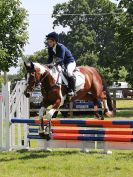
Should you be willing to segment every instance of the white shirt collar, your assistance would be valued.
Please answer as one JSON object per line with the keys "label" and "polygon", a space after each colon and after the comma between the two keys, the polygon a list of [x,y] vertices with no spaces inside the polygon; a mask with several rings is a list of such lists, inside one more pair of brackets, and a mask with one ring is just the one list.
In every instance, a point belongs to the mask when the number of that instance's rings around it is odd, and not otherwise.
{"label": "white shirt collar", "polygon": [[57,43],[53,48],[54,53],[56,54],[56,49]]}

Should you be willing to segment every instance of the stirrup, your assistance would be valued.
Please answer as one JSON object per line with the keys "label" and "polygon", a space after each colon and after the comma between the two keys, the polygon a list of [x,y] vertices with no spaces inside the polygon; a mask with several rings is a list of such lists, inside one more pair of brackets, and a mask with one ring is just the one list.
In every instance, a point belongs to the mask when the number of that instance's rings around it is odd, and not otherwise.
{"label": "stirrup", "polygon": [[68,92],[68,96],[74,96],[76,94],[72,91],[70,92]]}

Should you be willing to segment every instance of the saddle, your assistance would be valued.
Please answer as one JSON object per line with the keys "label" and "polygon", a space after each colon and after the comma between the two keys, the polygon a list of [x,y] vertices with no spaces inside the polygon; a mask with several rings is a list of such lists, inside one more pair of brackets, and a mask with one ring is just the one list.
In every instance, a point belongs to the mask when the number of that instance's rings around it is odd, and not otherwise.
{"label": "saddle", "polygon": [[[66,86],[68,88],[69,88],[68,79],[69,78],[65,67],[63,66],[59,69],[57,66],[52,64],[51,66],[51,64],[46,66],[50,67],[48,68],[53,70],[53,73],[55,73],[55,75],[57,74],[57,85],[62,85],[62,84]],[[76,81],[76,85],[75,83],[76,91],[76,92],[79,91],[79,90],[84,88],[85,81],[85,77],[80,71],[79,67],[76,67],[73,73],[74,77],[75,75]],[[57,70],[57,73],[56,72]]]}
{"label": "saddle", "polygon": [[[81,89],[84,88],[85,81],[85,77],[80,71],[78,67],[77,66],[73,72],[74,77],[75,75],[76,83],[75,84],[76,92]],[[69,79],[68,74],[66,70],[66,68],[62,68],[60,72],[61,81],[61,85],[63,83],[65,85],[67,86],[65,87],[69,87],[68,80]]]}

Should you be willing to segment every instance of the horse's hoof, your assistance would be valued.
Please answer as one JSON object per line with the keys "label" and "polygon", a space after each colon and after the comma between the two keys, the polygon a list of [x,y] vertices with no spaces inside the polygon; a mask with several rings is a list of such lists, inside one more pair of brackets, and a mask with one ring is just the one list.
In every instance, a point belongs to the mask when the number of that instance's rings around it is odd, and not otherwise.
{"label": "horse's hoof", "polygon": [[46,139],[46,140],[50,140],[51,138],[51,134],[47,134],[45,135]]}
{"label": "horse's hoof", "polygon": [[45,134],[48,134],[44,131],[46,130],[40,129],[42,130],[38,130],[38,132],[39,136],[45,138]]}
{"label": "horse's hoof", "polygon": [[105,114],[108,118],[109,117],[113,116],[113,112],[109,111],[105,112]]}
{"label": "horse's hoof", "polygon": [[40,133],[39,134],[40,137],[44,137],[45,136],[44,132]]}
{"label": "horse's hoof", "polygon": [[100,120],[104,120],[104,117],[101,117]]}
{"label": "horse's hoof", "polygon": [[50,140],[51,138],[51,134],[50,134],[43,132],[44,133],[39,133],[39,136],[47,140]]}
{"label": "horse's hoof", "polygon": [[104,120],[104,117],[97,117],[94,119],[100,120]]}

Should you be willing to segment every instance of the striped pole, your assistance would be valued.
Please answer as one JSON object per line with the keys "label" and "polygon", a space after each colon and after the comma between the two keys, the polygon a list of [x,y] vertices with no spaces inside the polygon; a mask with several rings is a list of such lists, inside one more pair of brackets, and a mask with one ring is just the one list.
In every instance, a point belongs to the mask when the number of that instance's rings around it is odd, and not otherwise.
{"label": "striped pole", "polygon": [[[133,128],[133,120],[95,120],[91,119],[90,121],[90,119],[84,120],[80,119],[82,120],[72,119],[52,119],[52,126],[59,126],[76,127],[93,127],[110,128]],[[27,118],[23,119],[15,118],[16,119],[11,119],[11,122],[14,123],[23,123],[34,124],[39,125],[40,123],[41,122],[37,119],[25,119]],[[45,119],[44,121],[44,125],[48,123],[48,120]]]}
{"label": "striped pole", "polygon": [[[98,137],[86,135],[82,134],[83,135],[79,134],[69,134],[57,133],[57,134],[55,133],[53,134],[52,135],[52,140],[71,140],[86,141],[105,141],[120,142],[133,142],[133,135],[110,135],[96,136]],[[40,135],[28,135],[27,138],[32,139],[43,139],[45,138],[38,136]]]}
{"label": "striped pole", "polygon": [[[73,134],[94,134],[105,135],[109,134],[118,135],[133,135],[133,130],[127,129],[129,130],[116,130],[100,129],[95,130],[93,129],[83,129],[76,127],[72,128],[74,127],[70,128],[72,127],[67,128],[65,127],[63,128],[53,128],[51,129],[52,133],[58,133]],[[29,133],[38,133],[38,128],[29,128]]]}

